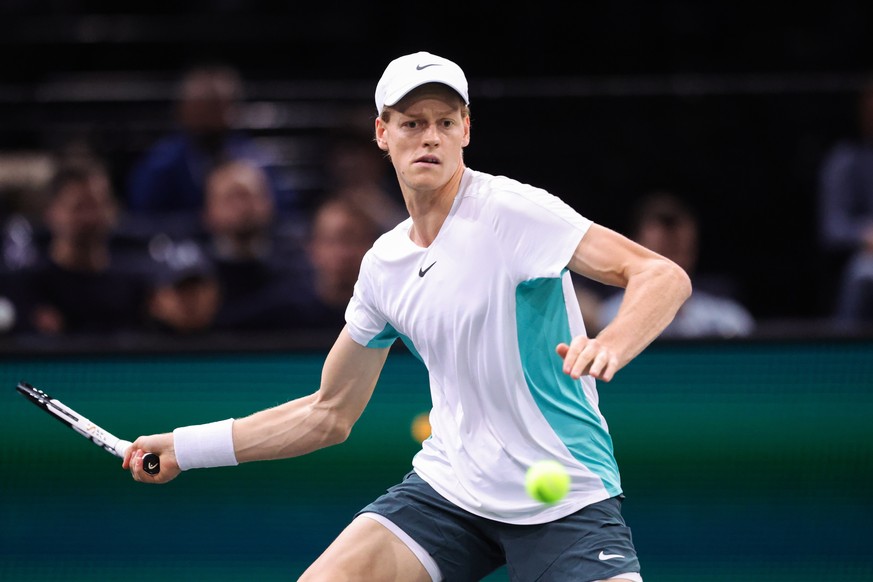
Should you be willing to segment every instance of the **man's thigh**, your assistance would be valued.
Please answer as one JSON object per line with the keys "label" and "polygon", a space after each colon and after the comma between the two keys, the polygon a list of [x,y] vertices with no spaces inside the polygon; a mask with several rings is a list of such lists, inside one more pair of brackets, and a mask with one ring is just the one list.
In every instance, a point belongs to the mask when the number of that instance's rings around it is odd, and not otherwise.
{"label": "man's thigh", "polygon": [[359,516],[350,523],[321,555],[306,571],[299,580],[307,582],[331,582],[358,581],[363,579],[381,582],[430,582],[431,578],[421,562],[403,541],[381,524],[364,516]]}
{"label": "man's thigh", "polygon": [[480,580],[505,562],[504,554],[493,537],[493,526],[499,524],[474,515],[456,506],[441,496],[413,471],[406,475],[402,482],[388,489],[386,493],[362,510],[359,515],[374,514],[398,530],[398,535],[407,537],[410,544],[422,553],[422,561],[430,563],[427,568],[434,574],[432,579],[450,582],[470,582]]}

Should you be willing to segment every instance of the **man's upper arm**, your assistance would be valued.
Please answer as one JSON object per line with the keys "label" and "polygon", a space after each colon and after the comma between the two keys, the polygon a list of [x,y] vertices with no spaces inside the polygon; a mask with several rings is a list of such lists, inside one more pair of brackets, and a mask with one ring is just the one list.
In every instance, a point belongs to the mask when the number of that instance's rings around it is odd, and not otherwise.
{"label": "man's upper arm", "polygon": [[363,346],[352,339],[345,327],[341,332],[326,358],[322,372],[321,385],[317,394],[320,404],[332,407],[345,416],[353,423],[361,414],[369,401],[388,355],[390,348],[370,348]]}
{"label": "man's upper arm", "polygon": [[568,265],[573,272],[605,284],[623,288],[627,286],[630,276],[643,268],[646,262],[662,257],[617,232],[597,224],[592,224],[577,246]]}

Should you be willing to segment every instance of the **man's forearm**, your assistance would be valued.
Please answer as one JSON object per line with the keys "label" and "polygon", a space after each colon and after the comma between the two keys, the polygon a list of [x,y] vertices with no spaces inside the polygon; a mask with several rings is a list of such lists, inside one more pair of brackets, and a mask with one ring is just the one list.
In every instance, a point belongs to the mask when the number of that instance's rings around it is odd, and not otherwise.
{"label": "man's forearm", "polygon": [[622,357],[621,366],[625,365],[645,349],[671,322],[681,306],[691,294],[691,282],[685,271],[670,261],[661,260],[656,262],[652,261],[652,266],[629,279],[621,306],[615,319],[598,334],[598,339],[602,340],[615,348]]}
{"label": "man's forearm", "polygon": [[319,400],[315,393],[251,415],[234,421],[233,432],[234,448],[237,460],[241,462],[287,458],[303,455],[322,448],[343,442],[350,432],[351,424],[342,420],[342,416]]}

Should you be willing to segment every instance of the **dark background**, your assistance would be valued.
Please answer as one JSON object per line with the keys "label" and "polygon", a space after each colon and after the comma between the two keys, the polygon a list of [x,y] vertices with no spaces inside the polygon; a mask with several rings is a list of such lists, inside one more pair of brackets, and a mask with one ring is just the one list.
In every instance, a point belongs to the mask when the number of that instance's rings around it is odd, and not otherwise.
{"label": "dark background", "polygon": [[593,220],[623,231],[631,202],[651,188],[672,189],[690,201],[703,221],[702,273],[724,273],[735,279],[739,298],[764,322],[812,320],[829,316],[840,258],[821,251],[816,237],[816,178],[824,154],[839,139],[855,135],[854,93],[873,68],[873,2],[842,0],[807,4],[718,2],[505,3],[417,4],[398,2],[309,2],[249,1],[120,3],[58,0],[3,1],[0,10],[0,150],[52,150],[85,139],[112,161],[120,194],[131,161],[172,125],[170,104],[176,79],[188,65],[219,61],[237,65],[247,83],[247,128],[283,152],[287,176],[310,201],[317,197],[322,178],[318,167],[325,133],[352,114],[365,121],[373,115],[372,91],[387,61],[408,51],[427,50],[455,60],[464,67],[471,85],[473,140],[466,157],[471,168],[506,175],[550,189]]}

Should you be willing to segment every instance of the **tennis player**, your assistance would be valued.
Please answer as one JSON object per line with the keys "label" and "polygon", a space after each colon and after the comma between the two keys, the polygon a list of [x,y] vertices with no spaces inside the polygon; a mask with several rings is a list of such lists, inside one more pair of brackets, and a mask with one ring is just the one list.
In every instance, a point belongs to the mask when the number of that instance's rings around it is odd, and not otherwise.
{"label": "tennis player", "polygon": [[[511,580],[595,581],[610,580],[642,581],[630,530],[621,516],[622,487],[607,424],[599,409],[595,379],[608,382],[666,328],[691,291],[688,275],[677,265],[605,227],[592,223],[548,191],[465,167],[463,155],[471,129],[467,79],[455,62],[424,52],[399,57],[388,65],[376,88],[375,140],[394,166],[410,217],[380,238],[364,258],[343,329],[325,360],[320,388],[312,394],[240,419],[179,428],[172,433],[138,438],[123,462],[138,481],[164,482],[189,469],[293,457],[344,441],[370,399],[392,343],[400,337],[429,370],[432,434],[412,460],[413,471],[360,513],[304,574],[301,580],[477,581],[505,563]],[[568,271],[626,289],[619,315],[596,337],[588,338]],[[573,481],[570,493],[556,504],[546,505],[529,498],[523,485],[526,468],[541,459],[555,459],[567,467]],[[156,477],[142,471],[143,451],[160,454],[162,470]],[[514,119],[522,138],[528,122]]]}

